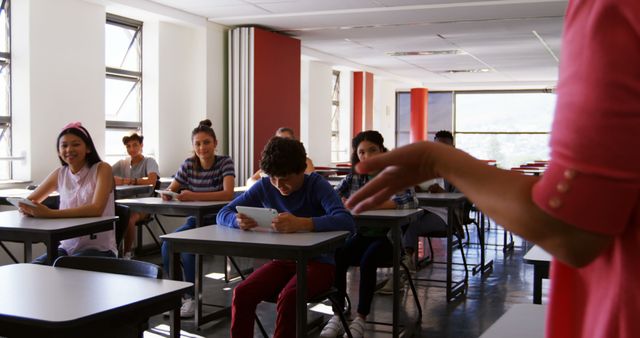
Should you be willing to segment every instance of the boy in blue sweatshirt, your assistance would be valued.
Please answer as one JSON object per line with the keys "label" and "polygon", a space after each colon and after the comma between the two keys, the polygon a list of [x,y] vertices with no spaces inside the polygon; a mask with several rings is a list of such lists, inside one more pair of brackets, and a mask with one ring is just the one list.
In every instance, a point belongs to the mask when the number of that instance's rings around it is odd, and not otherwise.
{"label": "boy in blue sweatshirt", "polygon": [[[340,198],[324,178],[315,173],[305,175],[306,161],[306,153],[302,144],[297,140],[273,137],[263,150],[260,167],[269,176],[263,178],[221,210],[217,216],[217,224],[247,230],[254,228],[257,224],[253,219],[236,212],[236,206],[262,207],[276,209],[279,213],[272,223],[274,231],[283,233],[317,231],[354,230],[354,221],[351,215],[344,207]],[[295,328],[296,266],[294,261],[274,260],[259,268],[235,288],[232,303],[231,337],[252,337],[254,332],[254,321],[257,304],[277,294],[277,313],[274,337],[295,337]],[[307,269],[308,295],[312,297],[331,288],[335,274],[335,264],[332,252],[309,261]]]}

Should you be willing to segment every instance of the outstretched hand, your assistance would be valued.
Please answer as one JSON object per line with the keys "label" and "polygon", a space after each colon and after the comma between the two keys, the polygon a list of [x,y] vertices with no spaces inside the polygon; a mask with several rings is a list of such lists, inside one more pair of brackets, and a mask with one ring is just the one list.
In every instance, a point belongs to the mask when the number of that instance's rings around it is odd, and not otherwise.
{"label": "outstretched hand", "polygon": [[451,151],[450,147],[432,142],[419,142],[373,157],[359,163],[356,167],[356,171],[361,174],[366,173],[380,171],[374,179],[370,181],[349,198],[345,206],[356,213],[372,209],[376,206],[388,200],[397,192],[419,183],[440,176],[435,171],[435,166],[437,154],[442,152]]}

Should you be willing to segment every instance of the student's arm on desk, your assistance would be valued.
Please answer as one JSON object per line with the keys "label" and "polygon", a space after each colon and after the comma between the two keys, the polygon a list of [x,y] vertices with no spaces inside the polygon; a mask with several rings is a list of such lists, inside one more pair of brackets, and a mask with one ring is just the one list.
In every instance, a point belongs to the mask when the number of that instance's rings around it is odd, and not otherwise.
{"label": "student's arm on desk", "polygon": [[[99,162],[97,173],[97,181],[95,191],[91,203],[79,207],[59,210],[50,209],[40,203],[35,207],[26,207],[21,209],[24,213],[34,217],[51,218],[95,217],[101,216],[105,208],[110,195],[113,191],[114,187],[114,181],[111,166],[103,162]],[[31,195],[37,200],[46,198],[47,194],[43,198],[40,194],[47,191],[51,192],[52,183],[49,181],[54,179],[53,189],[57,188],[57,175],[59,168],[49,175],[42,185],[43,190],[36,189]]]}
{"label": "student's arm on desk", "polygon": [[319,232],[322,231],[338,231],[340,230],[354,232],[355,230],[355,223],[352,217],[343,204],[340,197],[336,191],[334,191],[330,184],[324,180],[318,180],[316,185],[313,187],[314,195],[318,198],[321,205],[325,212],[325,216],[315,217],[312,218],[313,224],[313,231]]}
{"label": "student's arm on desk", "polygon": [[233,190],[235,185],[233,176],[225,176],[223,179],[223,190],[219,191],[211,192],[193,192],[189,190],[185,190],[181,191],[179,196],[175,197],[181,201],[228,201],[233,199],[234,192]]}
{"label": "student's arm on desk", "polygon": [[262,200],[262,195],[260,192],[262,188],[260,184],[256,184],[221,209],[216,216],[216,224],[234,228],[249,229],[256,226],[255,221],[252,223],[248,221],[244,222],[242,228],[240,223],[242,216],[239,217],[235,206],[263,207]]}
{"label": "student's arm on desk", "polygon": [[358,170],[364,172],[386,168],[374,179],[353,195],[347,205],[358,211],[366,210],[386,199],[396,191],[434,177],[443,177],[451,182],[485,213],[507,229],[537,244],[560,260],[572,266],[579,267],[586,265],[598,256],[611,242],[611,237],[586,231],[555,218],[541,210],[532,200],[531,193],[537,178],[499,169],[489,166],[465,153],[451,147],[431,142],[422,142],[413,144],[362,162],[358,166]]}

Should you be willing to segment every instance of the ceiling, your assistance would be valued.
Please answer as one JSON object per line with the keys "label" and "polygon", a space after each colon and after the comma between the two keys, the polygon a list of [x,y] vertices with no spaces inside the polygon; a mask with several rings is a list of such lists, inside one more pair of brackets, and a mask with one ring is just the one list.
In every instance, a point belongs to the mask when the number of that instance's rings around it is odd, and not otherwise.
{"label": "ceiling", "polygon": [[[211,21],[227,26],[257,25],[295,37],[302,41],[303,54],[331,64],[375,72],[379,76],[390,78],[435,89],[494,89],[553,88],[556,84],[562,26],[567,0],[498,0],[490,1],[468,0],[152,0],[158,3],[207,18]],[[417,55],[402,55],[408,52],[424,52]]]}

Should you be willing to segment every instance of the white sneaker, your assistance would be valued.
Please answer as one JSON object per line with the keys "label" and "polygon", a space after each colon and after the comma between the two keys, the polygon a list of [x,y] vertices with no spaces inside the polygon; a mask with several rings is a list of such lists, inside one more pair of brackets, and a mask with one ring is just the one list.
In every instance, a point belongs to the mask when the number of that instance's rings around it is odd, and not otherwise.
{"label": "white sneaker", "polygon": [[[391,275],[382,287],[375,292],[382,295],[392,295],[393,293],[393,280],[392,275]],[[407,278],[404,272],[401,272],[400,279],[400,286],[399,291],[402,292],[404,291],[404,283],[406,282]]]}
{"label": "white sneaker", "polygon": [[190,298],[187,298],[183,303],[180,310],[180,317],[183,318],[190,318],[194,316],[195,312],[195,304],[196,306],[194,299]]}
{"label": "white sneaker", "polygon": [[[182,304],[180,310],[181,319],[182,318],[186,318],[193,317],[195,312],[195,303],[192,298],[183,298],[181,302]],[[171,311],[170,311],[165,311],[162,316],[169,317]],[[185,305],[188,304],[190,305]]]}
{"label": "white sneaker", "polygon": [[[361,317],[357,316],[351,323],[349,326],[349,329],[351,333],[353,338],[363,338],[364,336],[365,326],[365,322]],[[348,338],[348,335],[345,333],[343,337]]]}
{"label": "white sneaker", "polygon": [[404,255],[401,260],[408,268],[411,272],[415,272],[416,270],[416,266],[413,255]]}
{"label": "white sneaker", "polygon": [[132,254],[131,252],[127,252],[123,255],[123,259],[126,260],[131,260],[132,258]]}
{"label": "white sneaker", "polygon": [[340,320],[339,316],[334,315],[327,323],[321,332],[319,337],[324,338],[335,338],[339,336],[344,334],[345,331],[341,321]]}

